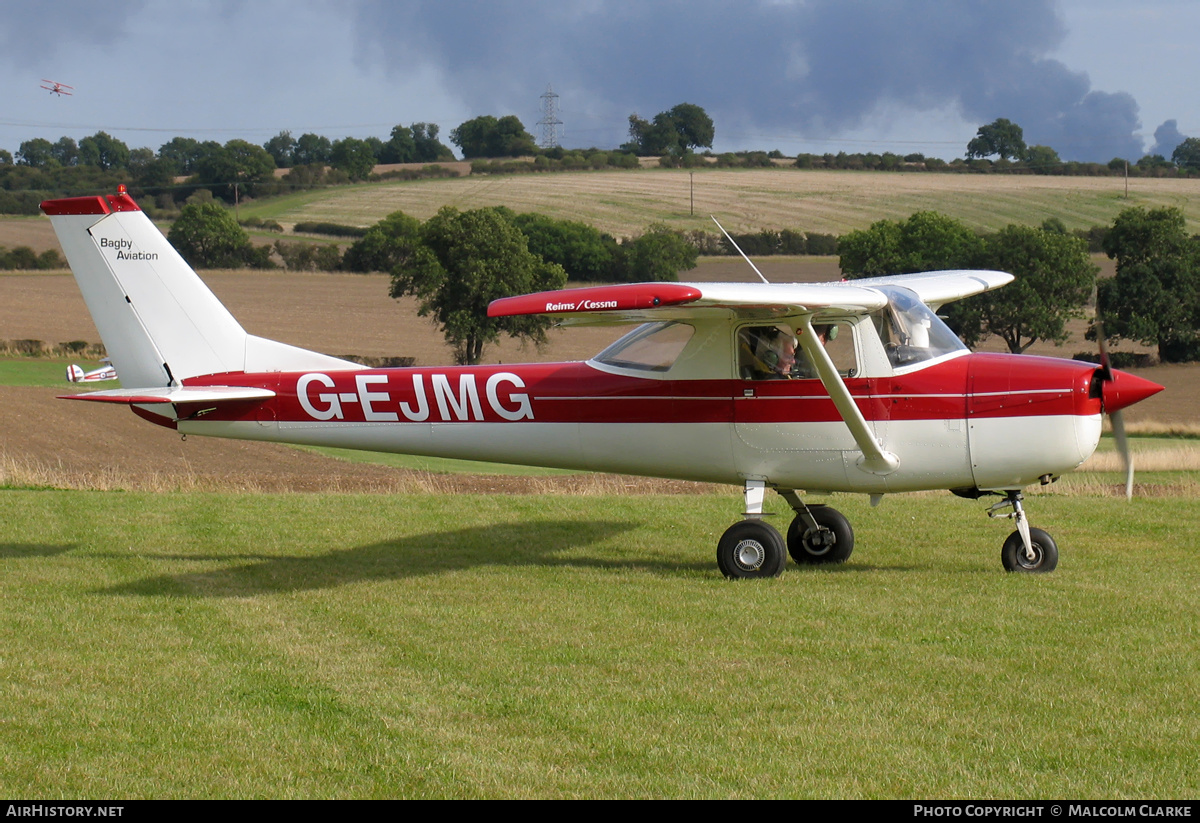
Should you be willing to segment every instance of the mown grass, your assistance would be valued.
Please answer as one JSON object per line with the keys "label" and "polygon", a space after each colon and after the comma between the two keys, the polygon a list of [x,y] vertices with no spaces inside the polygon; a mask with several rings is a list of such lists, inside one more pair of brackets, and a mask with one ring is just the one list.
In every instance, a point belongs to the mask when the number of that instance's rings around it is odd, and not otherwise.
{"label": "mown grass", "polygon": [[77,388],[81,389],[115,387],[117,383],[101,384],[93,384],[89,387],[80,387],[66,380],[65,370],[71,362],[77,363],[87,371],[98,368],[101,364],[86,359],[68,360],[54,360],[35,358],[0,358],[0,385],[61,388]]}
{"label": "mown grass", "polygon": [[0,793],[20,797],[1189,797],[1198,793],[1194,743],[1200,733],[1200,677],[1194,664],[1200,623],[1199,503],[1189,498],[1146,499],[1129,506],[1091,497],[1038,497],[1032,520],[1057,535],[1063,555],[1058,572],[1044,576],[1005,575],[997,555],[1010,526],[983,518],[983,505],[943,495],[890,499],[874,511],[856,497],[836,500],[857,526],[857,549],[849,564],[833,569],[790,569],[777,580],[730,582],[719,577],[711,556],[718,534],[737,516],[738,495],[620,498],[449,496],[142,494],[5,491],[1,561]]}

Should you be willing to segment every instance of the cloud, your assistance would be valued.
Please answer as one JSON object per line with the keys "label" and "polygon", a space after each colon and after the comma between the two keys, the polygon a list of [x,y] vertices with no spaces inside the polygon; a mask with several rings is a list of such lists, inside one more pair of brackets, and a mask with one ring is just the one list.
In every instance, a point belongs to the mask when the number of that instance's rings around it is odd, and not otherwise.
{"label": "cloud", "polygon": [[126,36],[128,20],[140,13],[144,4],[141,0],[118,3],[102,4],[86,0],[52,0],[36,4],[6,3],[0,23],[0,60],[17,65],[43,66],[74,48],[111,45],[121,41]]}
{"label": "cloud", "polygon": [[641,4],[604,0],[564,3],[559,0],[526,0],[518,4],[450,0],[396,4],[382,0],[360,0],[352,8],[363,61],[380,63],[396,77],[433,62],[441,68],[446,90],[480,113],[517,114],[529,127],[537,118],[537,96],[552,82],[576,142],[619,143],[629,112],[649,116],[685,100],[707,108],[719,132],[828,139],[871,124],[881,111],[918,113],[949,108],[977,126],[1003,116],[1023,126],[1029,144],[1050,144],[1066,159],[1108,160],[1115,155],[1141,156],[1137,102],[1129,95],[1093,89],[1087,75],[1048,57],[1061,43],[1066,32],[1053,0],[960,3],[955,0],[769,0],[738,4],[713,0],[662,0]]}

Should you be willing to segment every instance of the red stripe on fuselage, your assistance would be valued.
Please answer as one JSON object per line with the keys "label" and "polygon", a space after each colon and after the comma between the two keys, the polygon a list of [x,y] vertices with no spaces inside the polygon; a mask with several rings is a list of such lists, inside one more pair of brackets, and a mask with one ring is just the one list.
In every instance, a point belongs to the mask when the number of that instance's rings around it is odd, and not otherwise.
{"label": "red stripe on fuselage", "polygon": [[[825,422],[842,419],[819,380],[746,381],[742,380],[665,380],[610,373],[580,362],[505,366],[367,370],[250,375],[215,375],[184,381],[189,386],[219,385],[264,386],[278,393],[271,401],[275,418],[281,422],[368,423],[540,422],[547,423],[752,423]],[[867,420],[927,420],[1052,415],[1090,415],[1100,413],[1100,401],[1087,392],[1095,366],[1072,361],[1011,355],[976,354],[957,358],[904,375],[886,378],[847,378],[847,386]],[[217,407],[204,420],[258,420],[262,402]]]}

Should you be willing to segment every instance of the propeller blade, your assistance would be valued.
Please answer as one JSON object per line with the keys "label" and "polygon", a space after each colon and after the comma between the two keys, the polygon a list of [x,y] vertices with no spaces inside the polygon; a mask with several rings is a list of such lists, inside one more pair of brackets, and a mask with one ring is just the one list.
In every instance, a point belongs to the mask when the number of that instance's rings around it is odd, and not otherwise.
{"label": "propeller blade", "polygon": [[1122,460],[1126,476],[1125,492],[1127,500],[1132,500],[1134,472],[1134,466],[1121,411],[1117,410],[1109,415],[1112,426],[1117,448]]}

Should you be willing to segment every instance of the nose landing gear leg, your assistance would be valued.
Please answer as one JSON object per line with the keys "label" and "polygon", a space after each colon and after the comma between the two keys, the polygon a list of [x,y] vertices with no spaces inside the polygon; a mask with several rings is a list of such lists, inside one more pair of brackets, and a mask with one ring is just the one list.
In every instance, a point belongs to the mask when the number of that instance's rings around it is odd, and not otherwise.
{"label": "nose landing gear leg", "polygon": [[[1001,557],[1004,568],[1011,572],[1044,573],[1052,571],[1056,568],[1058,560],[1058,547],[1048,533],[1040,529],[1030,527],[1022,505],[1023,495],[1019,490],[1007,490],[1004,499],[988,509],[988,516],[994,518],[1003,517],[1015,519],[1017,528],[1003,544]],[[1011,507],[1013,511],[1008,513],[998,513],[1002,508]]]}

